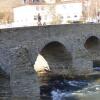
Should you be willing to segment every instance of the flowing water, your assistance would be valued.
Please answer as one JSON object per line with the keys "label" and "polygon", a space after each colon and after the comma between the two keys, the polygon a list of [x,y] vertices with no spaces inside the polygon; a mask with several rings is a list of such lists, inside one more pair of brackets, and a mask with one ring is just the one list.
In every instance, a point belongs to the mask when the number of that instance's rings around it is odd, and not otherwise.
{"label": "flowing water", "polygon": [[[95,77],[92,79],[73,79],[69,80],[71,79],[65,80],[66,79],[62,80],[56,80],[52,82],[52,86],[51,84],[49,84],[50,88],[51,86],[52,88],[49,94],[47,95],[51,97],[49,98],[42,98],[42,100],[100,100],[100,77],[96,78]],[[50,90],[50,89],[51,88],[47,89]],[[47,94],[47,91],[46,92]]]}
{"label": "flowing water", "polygon": [[[69,86],[70,90],[67,90],[67,89],[64,91],[58,90],[60,89],[54,90],[50,93],[52,93],[52,100],[100,100],[100,84],[95,82],[92,83],[80,81],[74,81],[76,80],[72,81],[65,82],[70,85]],[[86,85],[87,83],[87,87]]]}

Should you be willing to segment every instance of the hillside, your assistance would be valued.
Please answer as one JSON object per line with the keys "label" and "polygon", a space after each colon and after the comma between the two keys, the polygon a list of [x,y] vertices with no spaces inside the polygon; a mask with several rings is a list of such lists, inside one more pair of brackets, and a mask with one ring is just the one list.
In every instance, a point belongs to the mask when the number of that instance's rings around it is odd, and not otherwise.
{"label": "hillside", "polygon": [[0,12],[12,10],[12,8],[18,6],[22,4],[22,1],[20,0],[0,0]]}
{"label": "hillside", "polygon": [[12,11],[14,7],[22,5],[22,1],[20,0],[0,0],[0,23],[8,23],[12,21],[13,19],[13,15]]}

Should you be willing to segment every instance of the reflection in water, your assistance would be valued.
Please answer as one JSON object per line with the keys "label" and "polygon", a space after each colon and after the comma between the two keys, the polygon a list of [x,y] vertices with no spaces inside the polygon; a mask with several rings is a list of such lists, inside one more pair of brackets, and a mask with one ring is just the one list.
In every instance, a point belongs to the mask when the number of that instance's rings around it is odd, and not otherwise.
{"label": "reflection in water", "polygon": [[[47,95],[51,97],[50,98],[46,98],[46,99],[43,98],[42,100],[100,100],[100,79],[96,79],[98,80],[56,80],[50,83],[50,81],[48,85],[48,86],[50,90],[49,89],[50,95]],[[45,92],[45,89],[44,90]],[[46,92],[47,94],[47,91]]]}

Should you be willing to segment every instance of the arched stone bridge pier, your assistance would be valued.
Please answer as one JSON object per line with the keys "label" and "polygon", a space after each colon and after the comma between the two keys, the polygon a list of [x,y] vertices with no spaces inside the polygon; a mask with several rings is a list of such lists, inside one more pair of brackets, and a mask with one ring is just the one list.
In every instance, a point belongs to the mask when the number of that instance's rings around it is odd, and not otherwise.
{"label": "arched stone bridge pier", "polygon": [[[3,81],[0,84],[3,88],[0,87],[0,97],[2,93],[2,97],[1,98],[7,100],[35,100],[39,100],[39,88],[40,84],[35,70],[34,69],[38,70],[38,68],[42,69],[46,67],[47,68],[54,73],[59,74],[64,74],[69,75],[67,74],[80,75],[84,75],[89,74],[93,72],[95,72],[94,67],[100,65],[100,25],[98,24],[74,24],[72,25],[61,25],[47,26],[27,27],[20,28],[2,29],[0,31],[0,82]],[[41,55],[44,61],[43,63],[39,57],[38,59],[38,55]],[[1,92],[4,90],[4,93]],[[6,88],[7,85],[7,90]],[[6,93],[8,94],[3,94]]]}

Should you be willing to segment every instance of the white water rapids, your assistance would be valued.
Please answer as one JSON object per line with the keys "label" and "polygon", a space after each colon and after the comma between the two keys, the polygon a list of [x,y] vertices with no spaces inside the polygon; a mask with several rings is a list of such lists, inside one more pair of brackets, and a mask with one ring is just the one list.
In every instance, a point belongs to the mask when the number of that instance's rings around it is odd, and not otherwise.
{"label": "white water rapids", "polygon": [[[69,90],[71,91],[61,91],[58,89],[56,89],[52,90],[51,94],[52,96],[52,100],[100,100],[100,83],[96,83],[95,82],[91,83],[87,83],[88,85],[85,87],[84,87],[81,89],[74,91]],[[86,82],[71,81],[66,82],[71,86],[74,87],[80,87],[84,85],[85,83],[86,85]]]}

